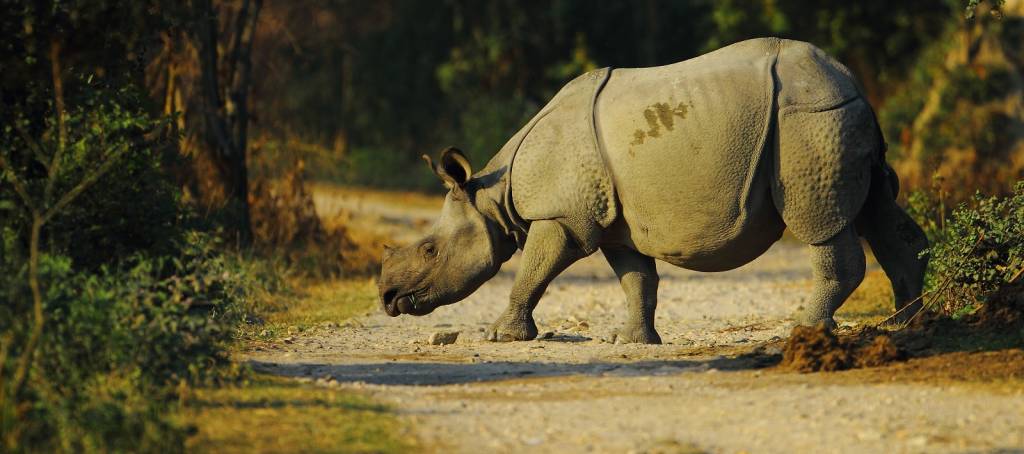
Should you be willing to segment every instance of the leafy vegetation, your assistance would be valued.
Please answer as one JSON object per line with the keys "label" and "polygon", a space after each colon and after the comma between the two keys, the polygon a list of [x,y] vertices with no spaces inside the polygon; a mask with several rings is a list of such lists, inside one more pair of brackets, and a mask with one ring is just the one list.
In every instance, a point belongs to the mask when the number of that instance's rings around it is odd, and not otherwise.
{"label": "leafy vegetation", "polygon": [[[914,213],[927,228],[932,246],[927,252],[930,256],[930,266],[927,286],[946,314],[959,315],[975,309],[1002,291],[1019,284],[1024,274],[1024,182],[1019,182],[1011,195],[1005,197],[976,195],[971,205],[963,204],[953,210],[948,220],[935,220],[933,216],[943,213],[934,209],[922,212],[919,207]],[[913,198],[918,205],[941,206],[920,201],[927,196],[919,194]]]}
{"label": "leafy vegetation", "polygon": [[[239,379],[241,372],[224,354],[233,336],[233,328],[243,308],[242,303],[254,290],[247,278],[225,264],[223,256],[212,255],[201,240],[183,251],[182,259],[133,257],[112,268],[104,267],[97,271],[74,271],[69,257],[45,256],[40,267],[40,279],[47,284],[44,303],[46,317],[45,334],[36,349],[30,383],[20,394],[7,396],[3,430],[8,449],[17,449],[19,441],[40,450],[85,451],[165,451],[180,446],[188,432],[167,415],[177,406],[176,391],[179,386],[214,384]],[[31,319],[17,316],[17,305],[4,305],[3,331],[20,339],[31,329]],[[12,302],[27,300],[23,273],[7,276],[5,299]],[[10,408],[26,401],[34,403],[26,409]]]}

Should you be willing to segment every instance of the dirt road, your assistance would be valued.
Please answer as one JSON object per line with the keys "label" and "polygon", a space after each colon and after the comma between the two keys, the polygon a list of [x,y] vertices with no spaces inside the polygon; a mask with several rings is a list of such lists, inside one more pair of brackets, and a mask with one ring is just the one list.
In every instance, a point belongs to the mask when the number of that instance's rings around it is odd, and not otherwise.
{"label": "dirt road", "polygon": [[[552,332],[549,339],[503,344],[482,341],[482,331],[503,310],[518,260],[507,262],[501,273],[465,301],[420,318],[389,318],[379,309],[327,333],[302,336],[276,350],[247,352],[255,369],[365,392],[395,407],[426,450],[446,452],[1024,452],[1024,389],[1018,386],[984,387],[955,383],[920,383],[880,379],[858,380],[855,372],[802,375],[759,368],[762,357],[734,356],[789,332],[790,316],[805,298],[810,271],[804,247],[782,241],[756,262],[727,273],[704,274],[660,265],[662,276],[656,325],[666,343],[658,346],[616,345],[606,341],[625,318],[623,297],[616,279],[600,254],[577,263],[551,285],[535,314],[541,333]],[[421,228],[432,211],[418,208],[410,219],[395,218],[400,209],[379,206],[373,220],[389,232]],[[326,211],[373,203],[320,194],[316,204]],[[425,341],[435,331],[459,331],[455,345],[433,346]]]}

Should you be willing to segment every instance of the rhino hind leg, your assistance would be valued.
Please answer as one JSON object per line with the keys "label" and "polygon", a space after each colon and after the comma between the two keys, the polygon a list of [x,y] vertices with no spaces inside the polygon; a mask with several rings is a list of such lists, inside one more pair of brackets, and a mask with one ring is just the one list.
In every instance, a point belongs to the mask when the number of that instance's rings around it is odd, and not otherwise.
{"label": "rhino hind leg", "polygon": [[654,259],[631,249],[602,248],[606,259],[617,275],[626,297],[627,312],[627,322],[615,335],[614,343],[631,343],[660,344],[662,341],[654,326],[654,320],[657,303],[657,294],[659,279]]}
{"label": "rhino hind leg", "polygon": [[924,232],[903,209],[895,203],[894,184],[887,178],[891,169],[877,169],[874,174],[868,199],[857,219],[857,228],[864,236],[891,283],[895,298],[895,309],[899,312],[893,321],[900,323],[907,320],[919,311],[923,304],[919,299],[922,291],[927,259],[920,254],[929,245]]}
{"label": "rhino hind leg", "polygon": [[810,245],[813,270],[813,286],[810,302],[797,320],[799,324],[812,326],[822,323],[833,329],[836,325],[833,316],[836,311],[863,280],[865,269],[865,259],[863,250],[856,232],[853,226],[848,226],[837,234],[823,243]]}

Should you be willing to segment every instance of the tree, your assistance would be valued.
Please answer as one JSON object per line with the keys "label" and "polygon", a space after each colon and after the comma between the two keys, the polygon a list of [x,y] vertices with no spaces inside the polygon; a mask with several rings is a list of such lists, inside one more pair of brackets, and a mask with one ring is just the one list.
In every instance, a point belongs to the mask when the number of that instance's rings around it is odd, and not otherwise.
{"label": "tree", "polygon": [[252,238],[248,196],[248,181],[247,156],[249,116],[249,96],[252,69],[251,58],[256,27],[263,0],[244,0],[235,5],[209,0],[196,0],[193,4],[197,15],[193,35],[198,51],[199,62],[202,132],[206,152],[218,171],[218,181],[229,209],[236,218],[233,226],[241,243],[249,243]]}

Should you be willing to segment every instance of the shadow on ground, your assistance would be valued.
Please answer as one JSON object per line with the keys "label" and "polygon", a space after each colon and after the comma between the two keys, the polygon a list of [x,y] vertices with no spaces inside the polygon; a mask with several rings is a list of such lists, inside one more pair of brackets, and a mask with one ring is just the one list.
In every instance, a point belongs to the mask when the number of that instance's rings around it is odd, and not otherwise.
{"label": "shadow on ground", "polygon": [[402,361],[342,364],[294,363],[275,363],[263,361],[250,361],[249,365],[257,372],[294,377],[329,377],[340,383],[362,383],[383,385],[435,386],[493,381],[529,377],[588,376],[658,376],[705,371],[712,369],[724,371],[749,370],[773,366],[779,362],[781,356],[766,354],[750,354],[736,357],[718,357],[699,359],[626,362],[561,363],[553,362],[490,362],[468,363],[418,362]]}

